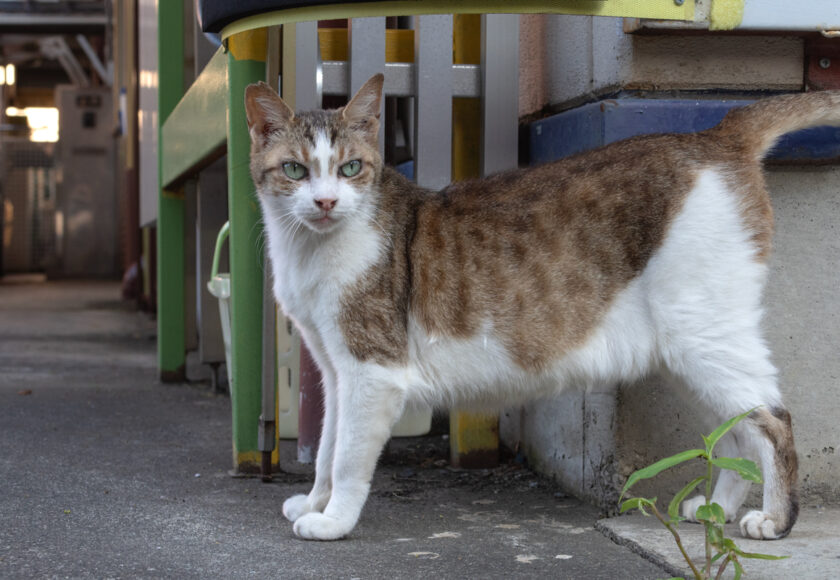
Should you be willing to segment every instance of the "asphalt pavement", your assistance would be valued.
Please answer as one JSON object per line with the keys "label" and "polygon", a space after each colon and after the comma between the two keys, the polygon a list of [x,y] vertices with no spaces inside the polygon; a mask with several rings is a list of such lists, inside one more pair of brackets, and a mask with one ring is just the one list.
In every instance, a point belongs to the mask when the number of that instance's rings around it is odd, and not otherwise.
{"label": "asphalt pavement", "polygon": [[[296,538],[281,512],[282,500],[311,486],[312,468],[294,461],[294,441],[281,444],[281,473],[271,482],[231,477],[230,399],[202,380],[181,384],[161,384],[157,379],[155,321],[120,300],[118,284],[107,282],[43,282],[21,279],[0,282],[0,578],[500,578],[629,579],[663,578],[682,569],[668,548],[669,542],[648,519],[602,520],[598,509],[566,495],[559,487],[509,458],[496,470],[460,471],[448,466],[444,434],[392,441],[384,455],[359,524],[348,538],[335,542],[307,542]],[[772,543],[775,549],[793,548],[801,557],[789,560],[781,577],[771,568],[753,568],[750,577],[779,577],[826,578],[840,573],[840,547],[836,508],[806,506],[804,520],[787,541]],[[816,561],[831,567],[806,568]]]}

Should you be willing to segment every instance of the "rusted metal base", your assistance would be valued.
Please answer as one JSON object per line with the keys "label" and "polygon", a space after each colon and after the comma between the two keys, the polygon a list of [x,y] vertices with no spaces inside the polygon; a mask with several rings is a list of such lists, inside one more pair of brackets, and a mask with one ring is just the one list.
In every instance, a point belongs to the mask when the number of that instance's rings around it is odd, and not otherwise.
{"label": "rusted metal base", "polygon": [[324,411],[324,403],[320,372],[305,344],[301,342],[300,385],[300,402],[298,424],[298,461],[302,463],[312,463],[315,459],[320,438]]}
{"label": "rusted metal base", "polygon": [[806,58],[807,62],[806,85],[810,90],[823,90],[840,89],[840,38],[817,38],[806,41]]}
{"label": "rusted metal base", "polygon": [[452,466],[464,469],[487,469],[497,467],[499,463],[499,449],[487,450],[477,450],[458,455],[452,455]]}
{"label": "rusted metal base", "polygon": [[261,454],[261,468],[260,472],[261,478],[263,482],[272,482],[272,451],[263,451]]}
{"label": "rusted metal base", "polygon": [[186,377],[185,366],[183,365],[178,368],[179,369],[169,371],[165,370],[160,370],[160,378],[161,382],[166,383],[181,383],[186,381]]}

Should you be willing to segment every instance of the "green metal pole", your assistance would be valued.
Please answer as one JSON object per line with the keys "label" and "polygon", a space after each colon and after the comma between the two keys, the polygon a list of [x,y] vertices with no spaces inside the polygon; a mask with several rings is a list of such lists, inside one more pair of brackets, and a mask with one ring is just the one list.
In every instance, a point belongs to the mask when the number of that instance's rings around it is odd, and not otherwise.
{"label": "green metal pole", "polygon": [[250,138],[248,133],[244,102],[244,92],[247,85],[265,79],[267,36],[265,28],[235,34],[227,40],[228,54],[228,147],[227,151],[230,231],[229,238],[231,281],[231,355],[232,359],[231,388],[234,468],[240,472],[259,472],[261,456],[258,445],[259,419],[261,408],[263,294],[263,261],[260,241],[263,234],[259,205],[249,171]]}
{"label": "green metal pole", "polygon": [[[157,225],[158,341],[158,361],[161,380],[165,382],[178,382],[185,380],[185,283],[184,276],[185,258],[184,254],[185,216],[183,190],[164,190],[161,182]],[[163,138],[161,129],[167,118],[184,94],[184,17],[183,0],[169,0],[158,3],[158,43],[159,169],[162,165]]]}

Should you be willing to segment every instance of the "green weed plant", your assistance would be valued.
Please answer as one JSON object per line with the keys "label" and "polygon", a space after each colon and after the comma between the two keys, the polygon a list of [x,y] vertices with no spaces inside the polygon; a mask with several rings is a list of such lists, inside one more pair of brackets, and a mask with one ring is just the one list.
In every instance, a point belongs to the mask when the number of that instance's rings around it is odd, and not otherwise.
{"label": "green weed plant", "polygon": [[[713,471],[714,467],[736,471],[742,478],[755,483],[762,483],[760,470],[754,462],[743,458],[715,457],[713,453],[716,443],[731,429],[756,409],[752,409],[723,423],[708,436],[702,436],[706,449],[691,449],[663,459],[633,473],[628,479],[622,491],[620,501],[631,487],[640,480],[654,477],[665,470],[693,459],[703,459],[706,465],[705,474],[694,479],[679,491],[668,505],[667,514],[663,514],[656,506],[657,499],[632,498],[621,503],[620,512],[624,513],[636,508],[646,516],[654,515],[671,533],[682,555],[688,564],[696,580],[721,579],[729,563],[733,564],[736,580],[740,579],[744,573],[741,559],[756,559],[775,560],[789,557],[746,552],[740,549],[733,540],[725,535],[725,512],[719,504],[711,502]],[[679,508],[684,499],[701,484],[705,484],[705,503],[697,509],[696,518],[705,527],[705,565],[699,568],[686,552],[678,531],[678,524],[686,518],[679,516]],[[712,570],[717,564],[717,571]]]}

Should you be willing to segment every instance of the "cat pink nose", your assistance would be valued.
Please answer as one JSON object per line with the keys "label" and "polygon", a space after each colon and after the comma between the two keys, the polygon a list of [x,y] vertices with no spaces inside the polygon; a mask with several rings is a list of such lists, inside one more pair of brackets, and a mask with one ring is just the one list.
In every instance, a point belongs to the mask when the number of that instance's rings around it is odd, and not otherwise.
{"label": "cat pink nose", "polygon": [[324,198],[326,199],[315,199],[315,204],[321,209],[325,211],[329,211],[336,205],[337,201],[336,199]]}

